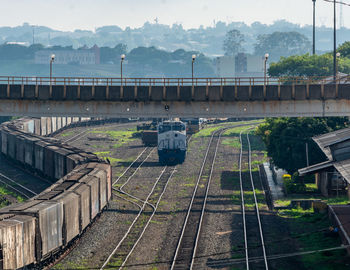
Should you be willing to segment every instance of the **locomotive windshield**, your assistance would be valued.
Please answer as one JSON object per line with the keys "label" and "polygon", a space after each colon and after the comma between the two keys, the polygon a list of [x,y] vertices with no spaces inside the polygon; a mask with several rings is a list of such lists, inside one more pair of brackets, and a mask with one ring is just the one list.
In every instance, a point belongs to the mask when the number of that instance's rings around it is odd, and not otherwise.
{"label": "locomotive windshield", "polygon": [[159,134],[166,132],[171,131],[171,125],[167,124],[168,125],[162,124],[164,125],[159,125],[159,129],[158,130]]}
{"label": "locomotive windshield", "polygon": [[166,123],[160,124],[158,128],[158,132],[159,134],[173,130],[174,131],[183,131],[185,130],[185,126],[184,124],[179,122],[174,122],[176,123]]}

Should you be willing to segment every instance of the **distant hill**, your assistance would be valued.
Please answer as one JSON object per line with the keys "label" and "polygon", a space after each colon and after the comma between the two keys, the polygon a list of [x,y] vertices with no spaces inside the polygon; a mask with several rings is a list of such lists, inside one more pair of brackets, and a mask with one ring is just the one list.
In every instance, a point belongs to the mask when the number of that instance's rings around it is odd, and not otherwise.
{"label": "distant hill", "polygon": [[[96,31],[78,30],[70,32],[56,30],[43,26],[32,26],[25,22],[22,26],[12,27],[0,27],[0,39],[3,43],[8,42],[23,42],[29,45],[33,43],[33,29],[34,31],[34,42],[42,44],[45,46],[51,45],[70,46],[77,48],[86,45],[90,47],[96,44],[100,47],[114,47],[118,44],[122,43],[127,45],[128,51],[141,46],[148,47],[154,46],[167,51],[174,51],[178,49],[183,49],[187,51],[198,51],[212,57],[223,54],[222,46],[225,35],[227,31],[234,29],[241,31],[245,36],[245,42],[244,47],[246,52],[252,53],[257,36],[261,34],[269,34],[277,31],[282,32],[296,31],[306,36],[311,40],[312,34],[312,25],[301,26],[282,20],[269,25],[258,22],[248,25],[242,22],[233,22],[229,24],[220,21],[211,27],[202,27],[195,29],[184,29],[181,24],[175,24],[171,26],[160,24],[155,24],[147,22],[140,28],[129,28],[123,29],[117,26],[104,26],[96,29]],[[317,42],[316,47],[318,52],[323,52],[332,50],[332,28],[326,27],[317,27],[316,32],[316,36]],[[346,28],[342,28],[338,30],[338,44],[345,42],[350,36],[350,29]]]}

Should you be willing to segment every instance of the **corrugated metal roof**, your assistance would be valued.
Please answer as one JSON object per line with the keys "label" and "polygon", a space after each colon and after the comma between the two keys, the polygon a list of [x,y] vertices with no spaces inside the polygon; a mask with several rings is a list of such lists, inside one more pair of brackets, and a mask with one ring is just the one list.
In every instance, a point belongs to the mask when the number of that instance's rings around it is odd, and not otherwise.
{"label": "corrugated metal roof", "polygon": [[318,144],[322,151],[326,154],[327,158],[332,159],[331,152],[329,148],[329,146],[345,141],[350,139],[350,128],[347,128],[343,129],[332,132],[318,136],[312,138]]}
{"label": "corrugated metal roof", "polygon": [[338,162],[334,163],[334,166],[336,169],[349,184],[350,182],[350,160],[345,160]]}
{"label": "corrugated metal roof", "polygon": [[304,168],[298,170],[300,176],[303,176],[310,173],[315,173],[319,171],[324,170],[333,166],[334,162],[332,161],[327,161],[317,164]]}

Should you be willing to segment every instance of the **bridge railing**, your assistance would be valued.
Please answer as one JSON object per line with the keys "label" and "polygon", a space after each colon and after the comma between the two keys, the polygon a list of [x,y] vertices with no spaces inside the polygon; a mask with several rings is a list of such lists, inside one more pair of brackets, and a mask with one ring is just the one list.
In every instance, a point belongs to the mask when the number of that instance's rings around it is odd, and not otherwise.
{"label": "bridge railing", "polygon": [[133,85],[142,86],[244,86],[242,85],[250,86],[288,84],[292,85],[303,84],[318,84],[341,83],[350,83],[350,76],[338,77],[335,81],[333,77],[323,77],[319,76],[311,77],[260,77],[228,77],[220,78],[216,77],[208,78],[123,78],[85,77],[34,77],[4,76],[0,76],[0,84],[21,85],[63,85],[67,86],[72,85],[76,85],[111,86],[135,86]]}

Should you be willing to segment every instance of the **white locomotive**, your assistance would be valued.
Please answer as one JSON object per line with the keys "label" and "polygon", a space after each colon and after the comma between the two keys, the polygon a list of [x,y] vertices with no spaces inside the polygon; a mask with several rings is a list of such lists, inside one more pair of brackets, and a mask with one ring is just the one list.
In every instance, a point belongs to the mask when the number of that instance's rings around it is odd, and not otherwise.
{"label": "white locomotive", "polygon": [[162,164],[166,164],[183,163],[185,159],[186,155],[187,146],[186,137],[186,126],[184,122],[178,121],[167,120],[159,123],[157,128],[158,132],[158,150],[159,162]]}

